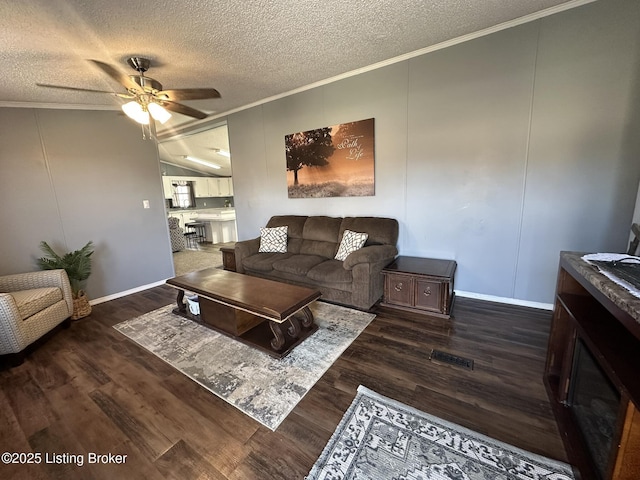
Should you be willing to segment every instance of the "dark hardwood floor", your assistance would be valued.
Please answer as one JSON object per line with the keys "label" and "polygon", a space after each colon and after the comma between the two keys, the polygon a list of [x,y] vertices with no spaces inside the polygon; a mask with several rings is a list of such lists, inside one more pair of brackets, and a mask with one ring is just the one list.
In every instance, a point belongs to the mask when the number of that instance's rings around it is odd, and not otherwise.
{"label": "dark hardwood floor", "polygon": [[[69,329],[59,331],[29,354],[23,365],[0,371],[0,452],[41,452],[42,464],[0,464],[0,478],[7,479],[279,479],[302,479],[316,460],[361,385],[419,409],[535,453],[567,461],[541,379],[551,312],[458,298],[450,322],[379,308],[377,317],[304,398],[276,431],[271,432],[110,328],[120,322],[173,302],[176,290],[163,286],[94,306],[91,316],[72,323]],[[474,360],[474,370],[433,363],[428,358],[432,348]],[[127,455],[124,464],[88,464],[88,453]],[[83,455],[84,466],[73,463],[45,463],[45,453],[53,460],[52,454]]]}

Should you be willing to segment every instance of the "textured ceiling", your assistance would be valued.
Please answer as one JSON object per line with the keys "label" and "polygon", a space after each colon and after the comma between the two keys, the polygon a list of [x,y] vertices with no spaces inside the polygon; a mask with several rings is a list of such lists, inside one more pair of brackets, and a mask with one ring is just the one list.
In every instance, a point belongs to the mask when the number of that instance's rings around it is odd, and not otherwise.
{"label": "textured ceiling", "polygon": [[[590,0],[351,0],[208,0],[163,0],[154,2],[133,0],[0,0],[0,62],[3,71],[0,86],[0,106],[26,106],[78,108],[118,108],[123,101],[112,95],[47,89],[35,85],[41,83],[123,92],[123,88],[86,60],[95,59],[111,64],[128,74],[136,73],[124,63],[129,56],[146,56],[152,59],[152,68],[146,73],[168,88],[213,87],[221,93],[222,99],[183,102],[213,116],[346,73],[561,5],[574,6]],[[193,123],[190,118],[175,114],[168,125],[172,130]]]}

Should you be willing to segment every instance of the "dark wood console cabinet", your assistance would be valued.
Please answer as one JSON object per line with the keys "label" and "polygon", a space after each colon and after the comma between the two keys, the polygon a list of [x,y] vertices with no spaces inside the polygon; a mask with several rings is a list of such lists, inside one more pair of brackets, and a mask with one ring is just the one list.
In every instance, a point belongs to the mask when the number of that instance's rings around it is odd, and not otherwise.
{"label": "dark wood console cabinet", "polygon": [[[571,252],[561,252],[554,309],[549,341],[544,381],[569,460],[577,469],[577,478],[584,480],[640,480],[640,347],[640,299],[599,272],[597,268],[582,259],[582,254]],[[593,413],[588,417],[600,421],[608,418],[609,428],[605,428],[608,447],[598,449],[592,435],[586,434],[588,422],[584,413],[586,401],[578,407],[577,389],[592,399]],[[607,398],[615,398],[614,408],[608,408],[608,415],[599,415],[597,402],[603,403],[598,396],[601,390],[613,392]],[[591,357],[591,369],[583,367],[580,358]],[[600,372],[593,376],[592,371]]]}
{"label": "dark wood console cabinet", "polygon": [[450,318],[454,296],[454,276],[457,265],[455,261],[414,257],[400,256],[392,263],[381,271],[385,277],[384,288],[384,297],[381,305],[413,312],[446,318]]}
{"label": "dark wood console cabinet", "polygon": [[235,250],[234,246],[228,246],[226,247],[221,247],[220,250],[222,254],[223,264],[223,269],[226,270],[236,272]]}

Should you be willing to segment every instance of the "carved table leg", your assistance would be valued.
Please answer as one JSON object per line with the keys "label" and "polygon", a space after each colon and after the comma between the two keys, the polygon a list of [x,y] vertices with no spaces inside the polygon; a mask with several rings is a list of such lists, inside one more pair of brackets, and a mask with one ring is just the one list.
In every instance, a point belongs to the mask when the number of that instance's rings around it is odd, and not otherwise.
{"label": "carved table leg", "polygon": [[312,326],[314,321],[313,313],[311,311],[308,306],[303,308],[301,311],[304,315],[304,319],[302,321],[302,326],[306,328],[308,328]]}
{"label": "carved table leg", "polygon": [[178,289],[177,298],[177,308],[181,313],[185,313],[186,311],[187,306],[186,305],[183,301],[185,291],[181,289]]}
{"label": "carved table leg", "polygon": [[271,340],[271,346],[275,351],[279,351],[284,346],[285,342],[285,337],[280,324],[276,322],[269,321],[269,325],[273,334],[274,334],[274,339]]}
{"label": "carved table leg", "polygon": [[293,316],[291,316],[288,320],[290,324],[290,325],[287,330],[287,332],[291,337],[295,339],[299,336],[301,332],[300,323],[298,319]]}

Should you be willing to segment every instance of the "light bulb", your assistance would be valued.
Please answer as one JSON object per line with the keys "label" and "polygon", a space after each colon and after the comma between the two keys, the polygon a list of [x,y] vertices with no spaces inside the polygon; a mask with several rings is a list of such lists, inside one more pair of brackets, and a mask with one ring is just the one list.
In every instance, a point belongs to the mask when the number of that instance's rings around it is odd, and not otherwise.
{"label": "light bulb", "polygon": [[131,118],[138,123],[148,125],[150,120],[149,117],[149,112],[143,109],[143,108],[137,101],[132,101],[122,105],[122,109],[127,116]]}
{"label": "light bulb", "polygon": [[163,124],[171,118],[171,115],[165,108],[158,104],[151,102],[147,107],[149,112],[153,118]]}

